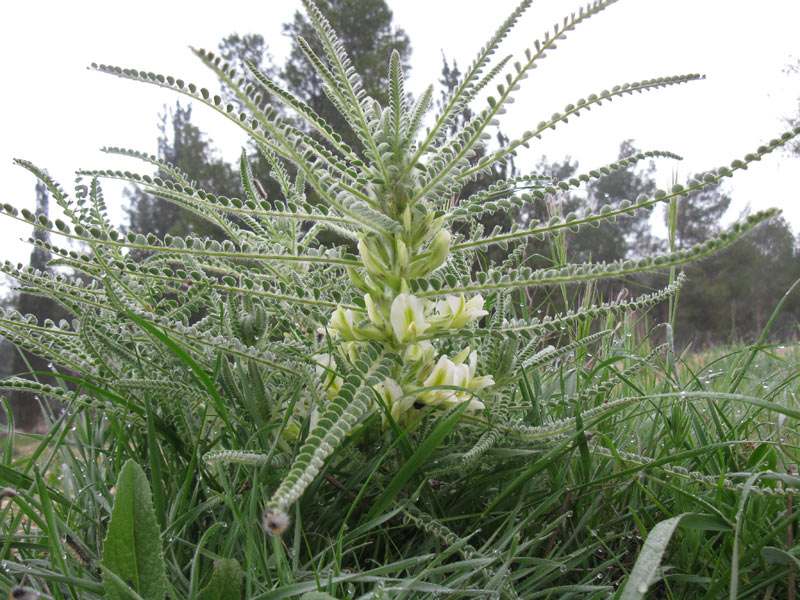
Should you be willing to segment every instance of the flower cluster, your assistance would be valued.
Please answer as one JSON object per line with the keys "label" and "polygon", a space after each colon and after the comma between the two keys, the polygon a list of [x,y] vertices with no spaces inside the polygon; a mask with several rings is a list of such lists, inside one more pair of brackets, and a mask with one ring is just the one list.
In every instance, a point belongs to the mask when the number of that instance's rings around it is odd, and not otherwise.
{"label": "flower cluster", "polygon": [[441,355],[432,368],[418,370],[415,378],[403,385],[394,379],[388,378],[376,386],[375,390],[389,409],[392,419],[405,424],[415,408],[421,409],[427,406],[447,407],[466,402],[468,403],[467,410],[479,410],[485,408],[484,403],[477,397],[476,392],[493,385],[495,380],[490,376],[475,377],[477,363],[477,353],[467,348],[451,360],[445,355]]}
{"label": "flower cluster", "polygon": [[339,307],[335,310],[325,331],[333,337],[338,337],[345,341],[361,341],[369,339],[390,342],[399,347],[417,341],[424,333],[430,337],[444,331],[460,329],[475,320],[489,313],[483,309],[485,299],[479,294],[467,301],[463,295],[456,296],[451,295],[435,303],[419,298],[407,292],[397,295],[392,301],[387,315],[373,299],[369,293],[364,296],[367,318],[357,323],[353,310]]}
{"label": "flower cluster", "polygon": [[[478,393],[495,383],[490,375],[477,376],[478,354],[467,347],[451,357],[437,348],[437,340],[474,323],[488,314],[482,296],[448,295],[437,301],[421,298],[411,293],[408,283],[412,278],[426,277],[447,262],[452,239],[450,232],[444,228],[441,216],[419,202],[412,208],[401,193],[376,199],[376,206],[401,225],[401,230],[391,234],[372,232],[359,234],[358,247],[362,268],[346,267],[352,285],[363,294],[364,311],[338,306],[321,332],[338,344],[337,349],[343,359],[354,362],[358,360],[360,346],[370,340],[384,344],[404,358],[394,373],[374,388],[376,399],[384,405],[394,420],[407,424],[420,410],[466,403],[471,411],[485,408]],[[330,398],[338,391],[336,377],[324,369],[318,373],[321,387]]]}
{"label": "flower cluster", "polygon": [[[444,354],[439,355],[430,340],[441,332],[458,330],[488,314],[484,307],[484,298],[478,294],[468,300],[462,295],[448,295],[442,300],[434,302],[416,297],[405,286],[388,304],[383,297],[376,300],[369,293],[364,295],[366,315],[338,307],[333,313],[327,327],[323,331],[334,339],[340,340],[340,352],[352,359],[357,358],[358,343],[370,339],[383,341],[402,351],[404,367],[395,378],[388,378],[374,389],[395,421],[406,422],[418,411],[429,406],[446,407],[464,402],[468,402],[468,410],[479,410],[485,408],[477,393],[495,383],[490,375],[476,376],[478,355],[468,347],[451,358]],[[318,365],[318,375],[323,382],[321,386],[331,398],[338,390],[342,380]],[[313,357],[319,363],[324,363],[327,368],[334,359],[326,354]]]}

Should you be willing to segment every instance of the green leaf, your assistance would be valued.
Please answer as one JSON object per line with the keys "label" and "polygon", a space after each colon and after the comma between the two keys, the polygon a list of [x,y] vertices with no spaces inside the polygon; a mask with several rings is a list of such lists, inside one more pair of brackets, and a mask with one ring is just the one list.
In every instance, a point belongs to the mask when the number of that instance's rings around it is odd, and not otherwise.
{"label": "green leaf", "polygon": [[668,544],[677,526],[683,518],[694,513],[685,513],[675,517],[659,522],[649,533],[621,595],[619,600],[641,600],[647,592],[650,585],[655,578]]}
{"label": "green leaf", "polygon": [[237,560],[233,559],[220,559],[215,562],[210,581],[207,586],[200,591],[197,600],[233,600],[242,596],[241,592],[244,574]]}
{"label": "green leaf", "polygon": [[719,516],[711,514],[699,513],[689,513],[683,517],[680,523],[681,529],[691,529],[705,531],[729,531],[733,529],[733,525],[727,522]]}
{"label": "green leaf", "polygon": [[800,572],[800,560],[790,553],[782,549],[771,546],[766,546],[761,549],[761,557],[769,564],[773,564],[793,566]]}
{"label": "green leaf", "polygon": [[773,470],[777,468],[777,456],[771,445],[767,443],[761,443],[752,452],[745,465],[745,469],[749,471],[756,470],[764,470],[758,468],[763,464],[764,468]]}
{"label": "green leaf", "polygon": [[[163,600],[166,588],[165,568],[160,537],[150,487],[144,472],[137,463],[129,458],[120,472],[116,486],[116,493],[107,534],[104,542],[103,565],[145,600]],[[125,600],[131,597],[130,592],[105,573],[103,578],[108,598],[112,600]]]}
{"label": "green leaf", "polygon": [[300,597],[300,600],[338,600],[333,596],[324,592],[315,591],[311,591],[304,594]]}

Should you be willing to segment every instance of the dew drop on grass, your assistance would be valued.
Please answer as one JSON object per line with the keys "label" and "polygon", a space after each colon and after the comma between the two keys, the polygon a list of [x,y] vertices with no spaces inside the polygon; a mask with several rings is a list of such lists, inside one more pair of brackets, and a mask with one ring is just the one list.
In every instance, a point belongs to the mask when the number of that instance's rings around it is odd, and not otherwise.
{"label": "dew drop on grass", "polygon": [[642,594],[646,593],[648,588],[647,584],[643,582],[642,582],[638,584],[637,588],[637,592],[641,593]]}

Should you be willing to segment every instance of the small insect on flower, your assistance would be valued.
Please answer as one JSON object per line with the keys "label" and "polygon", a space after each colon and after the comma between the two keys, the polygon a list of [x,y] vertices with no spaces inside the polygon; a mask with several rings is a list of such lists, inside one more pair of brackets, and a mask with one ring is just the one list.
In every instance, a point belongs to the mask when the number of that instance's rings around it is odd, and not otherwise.
{"label": "small insect on flower", "polygon": [[280,536],[288,527],[290,522],[289,516],[285,512],[271,509],[266,509],[264,513],[263,522],[263,529],[272,535]]}
{"label": "small insect on flower", "polygon": [[38,593],[31,589],[21,586],[14,586],[10,591],[8,598],[8,600],[38,600],[39,596]]}

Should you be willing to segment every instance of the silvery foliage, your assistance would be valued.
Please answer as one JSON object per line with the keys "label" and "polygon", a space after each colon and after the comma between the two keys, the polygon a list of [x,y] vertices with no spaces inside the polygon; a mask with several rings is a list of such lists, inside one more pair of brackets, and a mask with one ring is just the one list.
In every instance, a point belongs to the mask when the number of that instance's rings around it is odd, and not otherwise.
{"label": "silvery foliage", "polygon": [[[288,526],[287,509],[300,497],[335,450],[354,430],[416,428],[457,409],[471,415],[459,424],[460,464],[472,463],[501,438],[528,445],[555,443],[575,428],[575,418],[534,427],[517,422],[514,390],[519,378],[611,333],[606,330],[553,347],[549,338],[576,330],[578,325],[645,309],[675,293],[683,281],[680,277],[662,291],[634,299],[591,305],[542,318],[520,318],[511,294],[528,287],[578,283],[674,267],[718,251],[777,213],[773,210],[756,213],[718,237],[687,250],[605,264],[567,264],[536,270],[521,265],[527,241],[571,232],[682,197],[743,169],[799,134],[799,127],[726,167],[710,171],[687,185],[585,211],[485,232],[479,219],[544,201],[650,157],[680,157],[657,151],[638,154],[562,182],[531,173],[501,181],[456,202],[464,185],[584,111],[624,96],[702,79],[694,74],[626,83],[580,99],[499,148],[487,148],[490,132],[536,64],[574,29],[615,1],[594,1],[556,25],[519,58],[493,59],[498,46],[531,2],[524,0],[485,44],[428,129],[424,129],[433,89],[409,101],[398,55],[389,58],[389,106],[368,97],[335,32],[311,0],[303,2],[325,52],[317,56],[305,40],[297,39],[331,99],[363,147],[354,149],[301,100],[253,68],[258,87],[208,51],[193,51],[225,83],[240,102],[228,105],[217,95],[175,77],[100,64],[95,70],[173,90],[209,107],[247,132],[272,169],[255,175],[244,151],[240,160],[242,198],[226,198],[198,188],[187,174],[157,158],[126,149],[105,149],[156,165],[167,178],[122,171],[81,171],[72,198],[41,169],[23,160],[16,161],[45,183],[66,217],[54,220],[3,204],[3,212],[78,245],[30,241],[55,255],[52,264],[71,268],[80,277],[38,271],[5,263],[2,269],[26,291],[54,298],[76,317],[58,324],[8,310],[0,316],[0,329],[6,337],[72,375],[78,387],[57,387],[12,376],[1,385],[96,409],[133,427],[144,427],[151,402],[154,428],[166,446],[187,458],[198,451],[210,460],[271,464],[285,475],[265,501],[265,529],[278,534]],[[100,180],[128,181],[213,223],[228,236],[224,241],[119,232],[109,221]],[[640,398],[597,405],[581,416],[584,428]],[[467,123],[452,130],[464,108],[475,103],[491,82],[497,89]],[[504,262],[478,268],[480,252],[498,246],[508,251]],[[267,198],[256,176],[273,178],[282,188],[282,198]],[[351,244],[331,247],[317,238],[327,229]],[[267,93],[285,105],[281,113],[263,103]],[[583,399],[608,393],[607,385],[581,392]]]}

